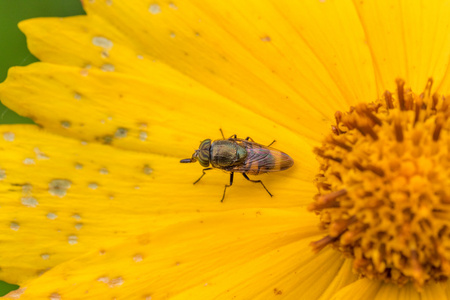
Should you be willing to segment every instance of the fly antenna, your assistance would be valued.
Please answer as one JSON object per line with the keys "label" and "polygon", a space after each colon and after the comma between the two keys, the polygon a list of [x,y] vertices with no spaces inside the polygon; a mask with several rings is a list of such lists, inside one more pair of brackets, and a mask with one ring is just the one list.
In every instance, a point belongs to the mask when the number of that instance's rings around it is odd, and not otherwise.
{"label": "fly antenna", "polygon": [[186,158],[188,159],[184,159],[180,160],[180,163],[192,163],[196,161],[191,159],[192,158]]}
{"label": "fly antenna", "polygon": [[219,128],[220,131],[223,138],[224,140],[225,138],[225,137],[223,132],[221,128]]}

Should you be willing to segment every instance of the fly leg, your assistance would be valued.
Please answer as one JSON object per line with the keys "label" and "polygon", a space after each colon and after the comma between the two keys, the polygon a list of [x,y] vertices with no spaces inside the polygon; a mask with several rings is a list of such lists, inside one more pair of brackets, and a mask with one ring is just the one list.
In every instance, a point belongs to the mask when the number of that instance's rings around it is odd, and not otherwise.
{"label": "fly leg", "polygon": [[261,183],[261,184],[271,197],[272,197],[274,196],[270,193],[261,180],[254,180],[248,179],[250,178],[246,175],[248,174],[242,173],[245,178],[249,181],[256,183]]}
{"label": "fly leg", "polygon": [[[235,134],[233,135],[229,138],[227,139],[236,139],[237,137],[237,135]],[[223,139],[225,139],[224,133],[223,132],[221,128],[220,127],[220,131],[222,135]]]}
{"label": "fly leg", "polygon": [[225,196],[225,194],[227,187],[231,187],[233,183],[233,178],[234,174],[233,171],[230,175],[230,183],[229,185],[225,185],[225,190],[224,188],[223,196],[221,200],[222,204]]}
{"label": "fly leg", "polygon": [[[248,137],[244,140],[248,140],[246,141],[251,140],[249,141],[254,142],[254,140],[252,138]],[[275,140],[274,140],[266,147],[269,147],[277,141]]]}
{"label": "fly leg", "polygon": [[198,179],[193,183],[194,185],[200,181],[202,177],[206,174],[205,172],[206,170],[210,170],[214,168],[206,168],[202,170],[203,174],[201,175],[199,179]]}

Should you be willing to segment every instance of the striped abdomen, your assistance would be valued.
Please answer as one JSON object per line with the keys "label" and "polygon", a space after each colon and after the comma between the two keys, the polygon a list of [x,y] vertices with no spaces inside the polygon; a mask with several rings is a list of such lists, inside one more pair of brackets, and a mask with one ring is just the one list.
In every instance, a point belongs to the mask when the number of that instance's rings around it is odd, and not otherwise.
{"label": "striped abdomen", "polygon": [[256,175],[265,173],[269,172],[273,172],[285,170],[291,167],[294,163],[293,159],[285,153],[278,150],[260,145],[260,144],[244,140],[239,140],[238,142],[241,146],[245,148],[247,152],[246,158],[242,165],[236,166],[230,172],[237,172],[246,173],[250,175]]}

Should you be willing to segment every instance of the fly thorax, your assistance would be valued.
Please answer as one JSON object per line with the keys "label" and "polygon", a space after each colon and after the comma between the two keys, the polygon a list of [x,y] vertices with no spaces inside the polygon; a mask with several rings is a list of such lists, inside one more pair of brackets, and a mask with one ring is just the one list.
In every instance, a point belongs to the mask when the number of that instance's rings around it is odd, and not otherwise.
{"label": "fly thorax", "polygon": [[240,164],[246,159],[247,153],[245,149],[237,144],[233,141],[227,140],[219,140],[213,142],[210,150],[211,164],[215,167],[221,168],[228,167]]}

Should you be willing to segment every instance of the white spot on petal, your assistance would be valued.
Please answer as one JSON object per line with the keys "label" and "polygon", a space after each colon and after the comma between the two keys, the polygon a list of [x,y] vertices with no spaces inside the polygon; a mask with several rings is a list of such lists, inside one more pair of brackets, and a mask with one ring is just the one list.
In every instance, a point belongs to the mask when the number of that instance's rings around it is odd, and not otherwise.
{"label": "white spot on petal", "polygon": [[26,206],[29,207],[36,207],[38,205],[38,201],[35,198],[31,197],[22,197],[21,199],[21,203]]}
{"label": "white spot on petal", "polygon": [[22,192],[23,194],[27,194],[31,193],[33,186],[31,184],[27,183],[26,185],[25,183],[22,187]]}
{"label": "white spot on petal", "polygon": [[15,222],[11,222],[10,225],[10,229],[16,231],[18,231],[20,227],[20,226],[19,224]]}
{"label": "white spot on petal", "polygon": [[146,141],[148,137],[148,136],[147,132],[143,131],[140,131],[139,134],[139,139],[142,141]]}
{"label": "white spot on petal", "polygon": [[70,180],[64,179],[53,179],[49,184],[49,193],[54,196],[63,197],[66,195],[67,191],[70,187],[72,182]]}
{"label": "white spot on petal", "polygon": [[0,169],[0,180],[4,180],[6,177],[6,171],[2,169]]}
{"label": "white spot on petal", "polygon": [[142,60],[143,59],[144,59],[143,55],[137,55],[137,58]]}
{"label": "white spot on petal", "polygon": [[23,162],[25,165],[31,165],[35,164],[35,163],[34,159],[30,158],[25,158]]}
{"label": "white spot on petal", "polygon": [[143,256],[140,254],[136,254],[133,256],[133,260],[136,262],[141,262],[143,260]]}
{"label": "white spot on petal", "polygon": [[106,72],[113,72],[115,70],[115,66],[111,64],[104,64],[100,67],[101,69],[102,70]]}
{"label": "white spot on petal", "polygon": [[103,277],[99,277],[97,280],[97,281],[102,282],[106,284],[108,284],[110,280],[109,277],[105,276],[101,276]]}
{"label": "white spot on petal", "polygon": [[89,144],[85,141],[81,141],[81,145],[86,145]]}
{"label": "white spot on petal", "polygon": [[48,213],[46,216],[48,219],[53,220],[57,218],[57,215],[54,213]]}
{"label": "white spot on petal", "polygon": [[75,227],[78,231],[79,230],[83,227],[83,224],[81,223],[77,223],[76,225],[75,223]]}
{"label": "white spot on petal", "polygon": [[61,125],[62,127],[67,129],[71,127],[71,122],[69,121],[61,121]]}
{"label": "white spot on petal", "polygon": [[68,238],[68,242],[70,245],[74,245],[78,243],[78,237],[75,235],[70,235]]}
{"label": "white spot on petal", "polygon": [[110,40],[104,37],[95,37],[92,39],[92,43],[96,46],[103,47],[101,48],[107,49],[111,49],[113,46],[113,42]]}
{"label": "white spot on petal", "polygon": [[83,165],[79,163],[76,163],[75,165],[75,169],[80,170],[83,168]]}
{"label": "white spot on petal", "polygon": [[109,174],[108,170],[105,168],[101,168],[99,171],[100,174],[104,175]]}
{"label": "white spot on petal", "polygon": [[71,216],[73,217],[73,218],[77,220],[81,220],[81,216],[79,214],[75,214]]}
{"label": "white spot on petal", "polygon": [[115,133],[115,137],[118,138],[125,138],[127,136],[128,130],[129,129],[123,128],[118,128]]}
{"label": "white spot on petal", "polygon": [[9,141],[10,142],[14,141],[15,137],[15,134],[11,132],[5,132],[4,134],[3,132],[3,137],[5,141]]}
{"label": "white spot on petal", "polygon": [[153,4],[151,4],[149,8],[149,12],[153,14],[159,14],[161,11],[161,9],[159,5],[155,3]]}
{"label": "white spot on petal", "polygon": [[122,277],[118,277],[116,278],[110,279],[108,286],[112,288],[122,285],[124,281]]}
{"label": "white spot on petal", "polygon": [[49,296],[49,300],[61,300],[61,296],[57,293],[53,293]]}
{"label": "white spot on petal", "polygon": [[102,282],[106,284],[110,287],[113,288],[122,285],[124,281],[122,277],[113,278],[111,279],[107,276],[102,276],[97,279],[97,281]]}
{"label": "white spot on petal", "polygon": [[22,288],[20,288],[11,292],[7,294],[7,297],[10,299],[20,299],[21,295],[25,292],[26,288],[24,287]]}
{"label": "white spot on petal", "polygon": [[170,8],[176,10],[179,8],[173,3],[171,2],[170,1],[169,6]]}
{"label": "white spot on petal", "polygon": [[80,100],[81,98],[81,94],[77,93],[74,94],[74,99],[76,100]]}
{"label": "white spot on petal", "polygon": [[113,1],[111,0],[106,0],[106,4],[109,6],[111,6],[113,3]]}
{"label": "white spot on petal", "polygon": [[39,148],[35,147],[34,150],[36,156],[38,160],[45,160],[50,158],[45,154],[46,153],[41,152]]}
{"label": "white spot on petal", "polygon": [[177,35],[173,32],[170,32],[170,36],[171,38],[175,38],[176,36]]}
{"label": "white spot on petal", "polygon": [[149,166],[150,165],[144,165],[143,171],[146,175],[150,175],[153,171]]}
{"label": "white spot on petal", "polygon": [[48,253],[44,253],[40,255],[43,260],[47,260],[51,257],[50,256]]}
{"label": "white spot on petal", "polygon": [[90,189],[96,190],[98,188],[98,184],[96,183],[89,183],[88,186]]}

